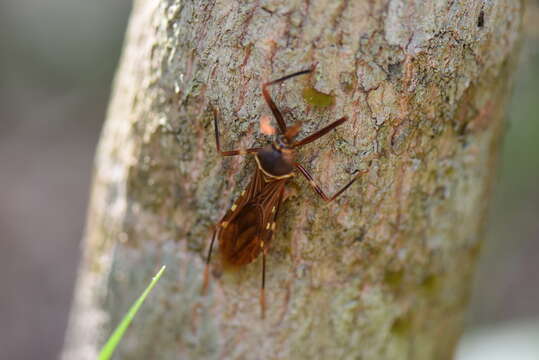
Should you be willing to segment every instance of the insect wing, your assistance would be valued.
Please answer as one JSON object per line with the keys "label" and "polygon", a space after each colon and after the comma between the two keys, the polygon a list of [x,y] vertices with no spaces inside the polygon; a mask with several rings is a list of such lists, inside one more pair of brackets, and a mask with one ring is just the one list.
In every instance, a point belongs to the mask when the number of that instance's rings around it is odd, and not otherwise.
{"label": "insect wing", "polygon": [[250,262],[258,256],[260,252],[259,240],[259,236],[261,228],[261,215],[260,208],[253,203],[249,203],[243,207],[233,221],[229,223],[225,229],[220,233],[220,252],[225,266],[239,266],[244,265]]}
{"label": "insect wing", "polygon": [[261,238],[260,249],[267,249],[272,239],[273,235],[275,231],[277,215],[283,198],[285,181],[279,181],[275,183],[275,189],[270,195],[265,198],[267,200],[262,202],[264,216],[262,230],[260,238]]}
{"label": "insect wing", "polygon": [[282,190],[284,187],[284,181],[277,181],[265,183],[262,178],[263,175],[257,170],[252,180],[245,193],[231,209],[223,219],[219,236],[220,252],[223,259],[223,264],[231,266],[238,266],[247,264],[254,260],[260,253],[263,247],[270,239],[266,240],[268,232],[272,231],[272,223],[275,217],[275,210],[272,214],[271,209],[276,208],[281,197]]}

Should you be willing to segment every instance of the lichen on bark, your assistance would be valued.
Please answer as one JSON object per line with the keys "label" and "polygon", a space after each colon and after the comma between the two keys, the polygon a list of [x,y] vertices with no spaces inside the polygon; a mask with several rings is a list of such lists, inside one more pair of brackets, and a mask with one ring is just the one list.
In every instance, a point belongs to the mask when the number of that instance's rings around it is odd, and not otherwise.
{"label": "lichen on bark", "polygon": [[[124,51],[98,153],[85,242],[85,253],[64,354],[65,358],[94,358],[97,349],[157,268],[166,263],[168,270],[118,350],[120,358],[351,359],[450,359],[460,330],[474,264],[481,245],[481,234],[503,128],[503,119],[522,16],[522,1],[329,1],[276,0],[255,2],[211,1],[135,1]],[[271,91],[289,122],[303,120],[303,136],[345,115],[351,119],[328,136],[300,151],[299,160],[313,172],[323,188],[331,192],[347,181],[355,169],[370,170],[338,200],[328,206],[316,198],[306,182],[298,176],[289,187],[268,260],[267,295],[268,319],[260,321],[258,303],[260,260],[235,273],[219,273],[219,261],[208,297],[200,294],[205,250],[214,224],[247,183],[254,166],[251,158],[220,159],[214,147],[211,108],[216,106],[222,114],[222,145],[227,148],[261,144],[268,139],[258,133],[258,119],[269,112],[260,95],[261,82],[316,64],[315,74],[287,82]],[[322,107],[312,106],[303,99],[302,90],[309,87],[334,97],[333,105]]]}

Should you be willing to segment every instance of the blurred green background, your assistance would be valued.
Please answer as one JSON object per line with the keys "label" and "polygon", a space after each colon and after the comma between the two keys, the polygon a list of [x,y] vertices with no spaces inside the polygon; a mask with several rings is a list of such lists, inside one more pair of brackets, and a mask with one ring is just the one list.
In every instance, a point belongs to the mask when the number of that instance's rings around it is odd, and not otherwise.
{"label": "blurred green background", "polygon": [[[65,0],[4,0],[0,6],[0,239],[0,358],[5,359],[55,359],[61,349],[78,262],[91,176],[93,155],[106,109],[113,75],[121,51],[122,41],[131,4],[129,0],[99,1]],[[520,67],[516,76],[514,96],[509,112],[509,123],[489,226],[467,321],[467,331],[458,359],[495,359],[485,351],[494,351],[497,356],[504,354],[491,344],[520,349],[521,355],[510,359],[539,359],[539,144],[539,8],[537,2],[529,2]],[[526,350],[534,338],[536,346]],[[512,344],[506,334],[513,336]]]}

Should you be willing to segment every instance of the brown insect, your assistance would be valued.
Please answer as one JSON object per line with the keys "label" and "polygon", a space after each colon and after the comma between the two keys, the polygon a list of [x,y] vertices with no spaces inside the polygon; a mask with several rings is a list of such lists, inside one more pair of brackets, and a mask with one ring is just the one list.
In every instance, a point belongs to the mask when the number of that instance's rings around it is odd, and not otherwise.
{"label": "brown insect", "polygon": [[219,242],[220,252],[224,267],[238,267],[248,264],[262,254],[262,275],[260,295],[261,316],[265,317],[265,297],[264,292],[265,284],[266,256],[276,228],[276,222],[287,181],[295,175],[297,169],[309,182],[312,187],[324,201],[331,202],[346,190],[358,177],[362,172],[355,177],[332,196],[328,196],[314,181],[310,173],[300,164],[294,160],[295,149],[318,139],[346,121],[348,117],[342,117],[324,128],[301,140],[294,141],[295,136],[299,133],[300,123],[287,127],[281,113],[270,96],[268,87],[299,75],[311,73],[314,68],[297,72],[262,85],[262,93],[277,122],[280,132],[272,143],[266,146],[239,150],[222,151],[220,147],[218,124],[217,123],[218,113],[214,109],[214,120],[216,144],[217,151],[223,156],[232,156],[250,154],[254,154],[257,165],[255,172],[248,186],[215,227],[207,256],[204,278],[203,292],[207,289],[209,276],[209,268],[214,242],[217,236]]}

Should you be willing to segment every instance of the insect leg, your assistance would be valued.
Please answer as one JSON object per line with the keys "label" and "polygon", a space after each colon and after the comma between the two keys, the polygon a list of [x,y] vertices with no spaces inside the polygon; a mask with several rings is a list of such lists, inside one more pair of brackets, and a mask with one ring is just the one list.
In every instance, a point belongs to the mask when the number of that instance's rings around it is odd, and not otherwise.
{"label": "insect leg", "polygon": [[267,104],[270,108],[277,122],[282,134],[286,132],[287,127],[283,117],[281,113],[275,104],[267,88],[268,87],[275,84],[280,83],[293,77],[310,73],[314,70],[314,66],[312,68],[287,75],[278,79],[268,82],[262,84],[262,90],[263,96]]}
{"label": "insect leg", "polygon": [[[261,243],[262,251],[262,279],[260,293],[261,319],[264,319],[265,317],[266,302],[265,301],[265,281],[266,263],[266,259],[267,245],[263,242]],[[272,220],[275,222],[277,218],[284,193],[284,186],[280,191],[275,213]],[[274,229],[272,226],[271,231],[271,235],[270,239],[272,239],[274,235]]]}
{"label": "insect leg", "polygon": [[204,277],[202,289],[202,293],[205,294],[207,290],[209,282],[209,270],[212,251],[214,243],[218,229],[218,227],[215,227],[212,237],[212,238],[208,252],[207,258],[206,259],[206,263],[204,273]]}
{"label": "insect leg", "polygon": [[360,171],[355,177],[338,191],[332,196],[326,195],[324,191],[320,187],[320,186],[315,183],[313,178],[311,174],[299,163],[295,163],[295,166],[309,182],[309,183],[322,199],[327,202],[331,202],[344,192],[359,176],[365,174],[367,170]]}
{"label": "insect leg", "polygon": [[258,147],[246,149],[233,150],[227,151],[222,151],[220,145],[219,135],[218,124],[217,118],[219,117],[217,109],[213,108],[214,118],[215,137],[216,141],[216,148],[219,153],[223,156],[229,156],[244,155],[250,153],[256,153],[259,149],[260,151],[261,147]]}
{"label": "insect leg", "polygon": [[345,116],[335,121],[329,125],[323,128],[301,140],[293,144],[293,147],[299,147],[305,145],[314,141],[318,139],[336,127],[348,120],[348,117]]}
{"label": "insect leg", "polygon": [[264,250],[263,248],[262,255],[262,282],[260,292],[260,298],[261,314],[261,318],[264,319],[265,317],[266,304],[265,299],[265,280],[266,260],[266,255]]}

